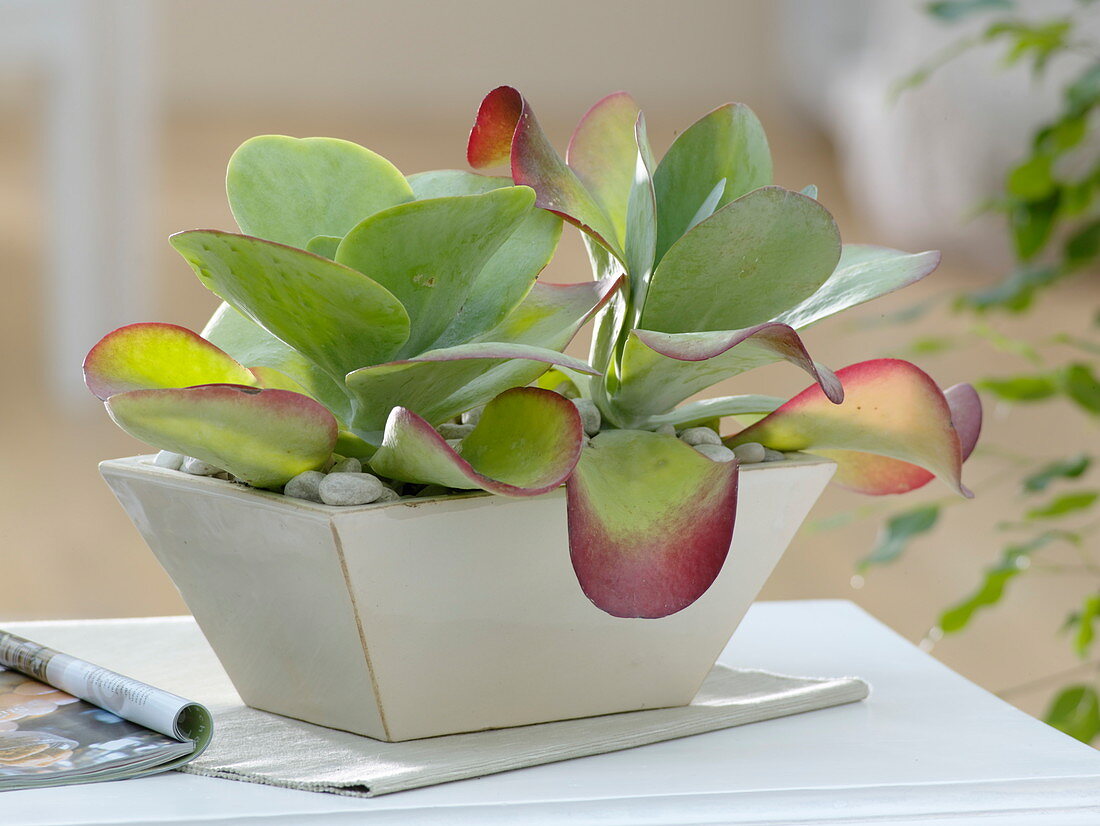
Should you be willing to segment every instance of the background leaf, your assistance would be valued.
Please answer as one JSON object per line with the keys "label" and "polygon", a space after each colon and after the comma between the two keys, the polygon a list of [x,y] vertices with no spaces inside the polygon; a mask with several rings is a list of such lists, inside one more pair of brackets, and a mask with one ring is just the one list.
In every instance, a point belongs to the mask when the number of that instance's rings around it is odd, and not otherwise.
{"label": "background leaf", "polygon": [[873,566],[891,563],[901,556],[913,539],[932,530],[938,521],[941,506],[934,504],[925,505],[897,514],[890,518],[882,529],[871,553],[858,563],[857,570],[862,573]]}
{"label": "background leaf", "polygon": [[1086,685],[1073,685],[1063,689],[1054,699],[1044,718],[1047,723],[1068,735],[1085,743],[1091,743],[1100,732],[1100,697],[1094,687]]}

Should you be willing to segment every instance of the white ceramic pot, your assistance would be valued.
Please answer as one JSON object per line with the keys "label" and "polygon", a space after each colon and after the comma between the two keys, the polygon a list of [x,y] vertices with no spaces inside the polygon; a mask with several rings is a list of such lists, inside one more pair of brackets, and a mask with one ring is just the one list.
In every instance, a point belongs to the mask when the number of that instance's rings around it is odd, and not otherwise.
{"label": "white ceramic pot", "polygon": [[509,499],[481,494],[345,508],[331,507],[154,466],[148,456],[103,462],[104,477],[180,591],[245,702],[254,707],[383,740],[393,741],[689,703],[833,472],[832,462],[811,458],[742,468],[734,542],[721,574],[703,597],[681,612],[659,620],[614,618],[600,611],[582,594],[569,561],[564,492],[528,499]]}

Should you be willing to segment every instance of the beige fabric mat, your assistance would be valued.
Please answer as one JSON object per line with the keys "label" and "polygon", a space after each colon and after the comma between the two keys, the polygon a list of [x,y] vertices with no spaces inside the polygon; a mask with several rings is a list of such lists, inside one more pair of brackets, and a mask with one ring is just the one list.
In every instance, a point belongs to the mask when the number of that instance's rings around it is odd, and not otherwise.
{"label": "beige fabric mat", "polygon": [[395,743],[387,743],[294,720],[244,706],[192,618],[173,618],[6,624],[10,630],[207,705],[215,716],[215,736],[206,753],[180,770],[190,773],[349,796],[373,796],[569,759],[609,752],[862,700],[868,695],[868,685],[857,678],[803,678],[716,666],[691,705]]}

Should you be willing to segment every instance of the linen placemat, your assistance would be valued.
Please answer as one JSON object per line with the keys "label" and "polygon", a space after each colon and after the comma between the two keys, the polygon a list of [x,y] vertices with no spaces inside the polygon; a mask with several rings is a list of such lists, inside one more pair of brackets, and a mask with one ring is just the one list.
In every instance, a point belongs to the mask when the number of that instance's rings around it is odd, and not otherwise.
{"label": "linen placemat", "polygon": [[[691,705],[393,743],[387,743],[253,709],[243,704],[211,649],[191,617],[51,623],[13,623],[7,626],[14,632],[197,701],[209,707],[215,721],[213,742],[202,756],[178,770],[194,774],[358,797],[379,795],[579,757],[605,753],[862,700],[869,694],[868,684],[856,678],[806,678],[715,666]],[[316,689],[325,690],[321,677]]]}

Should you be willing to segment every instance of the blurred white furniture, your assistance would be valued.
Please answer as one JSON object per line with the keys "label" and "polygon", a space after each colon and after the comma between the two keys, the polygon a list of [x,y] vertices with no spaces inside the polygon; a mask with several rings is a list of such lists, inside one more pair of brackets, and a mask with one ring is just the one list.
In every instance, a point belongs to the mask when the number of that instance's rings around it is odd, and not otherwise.
{"label": "blurred white furniture", "polygon": [[147,305],[153,141],[150,76],[153,4],[152,0],[0,0],[0,71],[29,71],[43,91],[45,182],[48,194],[42,240],[47,252],[44,292],[46,314],[42,324],[53,390],[60,401],[84,400],[78,368],[86,351],[112,327],[143,319]]}
{"label": "blurred white furniture", "polygon": [[[336,824],[445,824],[487,826],[534,824],[678,826],[684,824],[935,824],[1093,826],[1100,821],[1100,754],[1033,719],[958,676],[849,603],[838,600],[755,604],[720,661],[730,665],[809,675],[857,674],[872,683],[872,697],[864,702],[639,748],[363,800],[177,774],[112,783],[0,794],[0,823],[27,826],[79,826],[83,824],[158,824],[164,826],[236,826]],[[49,643],[47,623],[12,625]]]}

